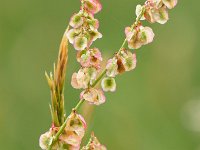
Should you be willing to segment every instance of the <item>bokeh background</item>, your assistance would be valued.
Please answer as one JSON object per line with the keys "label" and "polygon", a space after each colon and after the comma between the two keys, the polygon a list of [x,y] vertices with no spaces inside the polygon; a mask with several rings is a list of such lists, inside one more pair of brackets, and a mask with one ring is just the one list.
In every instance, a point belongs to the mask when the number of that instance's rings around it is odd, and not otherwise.
{"label": "bokeh background", "polygon": [[[156,35],[154,42],[151,44],[143,47],[137,51],[138,61],[137,69],[132,72],[127,73],[117,77],[117,92],[113,93],[106,93],[107,100],[106,104],[93,108],[84,105],[83,108],[88,108],[89,112],[85,112],[85,114],[90,114],[88,118],[89,125],[88,130],[88,134],[93,130],[99,138],[101,142],[108,146],[109,150],[200,150],[200,63],[199,59],[200,55],[200,33],[199,26],[200,26],[199,9],[200,1],[179,0],[178,6],[169,12],[170,18],[167,24],[163,25],[145,23],[153,28]],[[49,89],[44,76],[44,71],[51,71],[56,60],[60,41],[63,33],[72,14],[78,11],[80,5],[79,0],[20,0],[14,1],[0,0],[0,150],[39,150],[38,141],[40,134],[48,130],[51,121],[49,109],[50,97]],[[103,11],[96,16],[100,21],[100,30],[103,34],[103,39],[96,41],[93,45],[101,48],[104,58],[109,58],[120,46],[124,38],[124,28],[132,23],[135,16],[135,6],[144,0],[102,0],[103,6]],[[79,66],[75,59],[75,51],[70,45],[69,60],[67,74],[65,94],[66,104],[66,110],[68,114],[72,107],[78,102],[79,92],[71,87],[70,83],[70,79],[73,72],[78,70]]]}

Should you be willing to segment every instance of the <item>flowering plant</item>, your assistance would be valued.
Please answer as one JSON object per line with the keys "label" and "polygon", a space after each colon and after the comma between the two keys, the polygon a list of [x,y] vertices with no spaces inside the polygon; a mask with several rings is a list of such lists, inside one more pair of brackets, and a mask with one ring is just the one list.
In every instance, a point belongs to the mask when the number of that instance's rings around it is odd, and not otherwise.
{"label": "flowering plant", "polygon": [[[131,50],[135,50],[140,48],[144,45],[151,43],[153,40],[155,35],[151,27],[143,26],[141,21],[146,20],[151,23],[158,23],[163,24],[167,22],[169,18],[168,14],[168,10],[173,8],[177,5],[177,0],[148,0],[142,5],[137,5],[136,10],[136,15],[137,17],[134,23],[129,27],[125,27],[125,39],[119,50],[115,53],[113,57],[108,60],[106,65],[103,71],[101,63],[103,59],[100,51],[98,48],[92,47],[92,43],[98,39],[102,38],[102,34],[98,31],[99,27],[99,21],[93,16],[103,8],[99,0],[81,0],[81,7],[80,11],[72,16],[70,20],[69,25],[64,34],[60,47],[57,65],[54,66],[54,73],[46,74],[46,76],[51,92],[51,105],[50,107],[52,119],[52,126],[48,131],[40,136],[39,144],[42,149],[55,150],[106,150],[106,147],[100,143],[93,133],[87,145],[81,148],[81,143],[87,128],[84,118],[77,112],[82,103],[87,102],[93,105],[100,105],[105,103],[106,99],[103,92],[112,92],[116,91],[116,84],[115,77],[119,74],[129,71],[134,70],[136,67],[137,62],[136,57],[136,52],[131,52]],[[80,100],[76,106],[72,110],[70,115],[67,118],[64,107],[64,87],[66,67],[68,58],[68,42],[72,44],[77,53],[76,59],[80,64],[80,69],[72,75],[71,82],[72,87],[76,89],[84,89],[80,94]],[[101,81],[101,89],[95,87]]]}

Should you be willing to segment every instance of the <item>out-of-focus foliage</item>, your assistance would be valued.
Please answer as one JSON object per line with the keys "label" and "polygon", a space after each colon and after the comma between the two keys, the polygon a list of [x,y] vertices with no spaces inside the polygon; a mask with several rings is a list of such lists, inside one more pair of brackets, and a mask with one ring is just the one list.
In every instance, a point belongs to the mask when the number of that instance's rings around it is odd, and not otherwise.
{"label": "out-of-focus foliage", "polygon": [[[199,125],[190,125],[193,123],[199,123],[198,116],[199,111],[191,111],[198,110],[198,105],[191,105],[190,101],[200,101],[200,63],[199,59],[200,55],[199,29],[200,23],[199,17],[200,11],[199,6],[200,2],[196,0],[192,1],[184,0],[180,0],[176,8],[170,11],[170,19],[167,24],[163,25],[145,23],[145,25],[151,26],[155,33],[155,39],[153,43],[143,47],[136,52],[138,62],[137,67],[133,72],[129,72],[117,77],[117,92],[113,93],[106,93],[107,101],[105,104],[95,108],[94,115],[89,117],[91,121],[88,130],[94,130],[102,143],[112,150],[197,150],[200,145],[200,129],[196,129]],[[51,71],[56,60],[59,46],[62,36],[71,15],[78,10],[80,5],[79,0],[64,0],[58,1],[52,0],[46,1],[36,0],[32,1],[22,0],[14,1],[0,0],[0,122],[0,149],[9,150],[39,150],[38,142],[40,134],[46,131],[50,126],[51,117],[48,104],[50,101],[49,89],[44,76],[44,71]],[[103,6],[103,11],[96,16],[100,21],[100,31],[103,35],[103,39],[99,40],[93,44],[102,51],[104,58],[109,58],[120,46],[125,37],[124,32],[125,27],[131,25],[135,16],[135,8],[138,3],[143,3],[143,0],[102,0]],[[67,79],[65,91],[65,95],[67,112],[69,113],[71,109],[78,101],[80,91],[73,89],[70,84],[71,74],[79,68],[78,64],[75,59],[76,54],[71,45],[69,53],[69,60],[67,72]]]}

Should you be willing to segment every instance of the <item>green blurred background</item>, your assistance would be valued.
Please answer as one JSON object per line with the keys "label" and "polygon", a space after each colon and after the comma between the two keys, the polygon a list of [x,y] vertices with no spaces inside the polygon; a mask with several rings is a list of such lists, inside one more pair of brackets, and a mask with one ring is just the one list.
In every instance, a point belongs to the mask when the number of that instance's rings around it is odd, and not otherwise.
{"label": "green blurred background", "polygon": [[[154,25],[146,24],[153,28],[156,35],[154,42],[137,51],[138,63],[136,70],[117,77],[117,92],[113,93],[106,93],[107,98],[107,102],[103,105],[96,107],[90,121],[88,131],[94,130],[100,141],[106,145],[111,150],[200,150],[200,144],[200,49],[199,35],[200,17],[199,1],[180,0],[178,6],[169,12],[171,18],[166,25],[152,24]],[[20,0],[14,1],[0,0],[0,150],[39,150],[38,141],[40,134],[48,130],[51,120],[49,111],[50,95],[49,90],[44,75],[45,70],[51,72],[53,64],[56,60],[60,41],[65,28],[69,20],[70,16],[78,10],[80,6],[79,0]],[[100,21],[100,31],[103,35],[103,39],[96,41],[93,45],[101,48],[104,58],[109,58],[120,46],[124,38],[124,28],[132,23],[135,16],[135,6],[144,0],[101,0],[103,4],[103,11],[96,16]],[[65,94],[66,104],[66,110],[68,114],[72,107],[78,102],[79,92],[71,87],[70,83],[70,79],[73,72],[78,70],[79,66],[75,59],[75,51],[70,45],[69,59]]]}

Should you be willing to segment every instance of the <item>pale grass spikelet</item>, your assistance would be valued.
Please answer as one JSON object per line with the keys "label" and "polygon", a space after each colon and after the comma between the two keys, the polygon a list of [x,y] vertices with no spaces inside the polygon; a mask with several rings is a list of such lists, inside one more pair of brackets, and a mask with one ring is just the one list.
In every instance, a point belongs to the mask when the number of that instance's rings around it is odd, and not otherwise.
{"label": "pale grass spikelet", "polygon": [[66,69],[68,58],[68,39],[66,38],[66,34],[68,31],[68,29],[67,29],[64,34],[60,45],[58,59],[56,67],[54,64],[54,74],[50,73],[50,77],[46,72],[45,75],[51,91],[51,103],[50,110],[51,108],[52,121],[54,125],[58,127],[59,126],[64,122],[64,85],[66,73]]}

